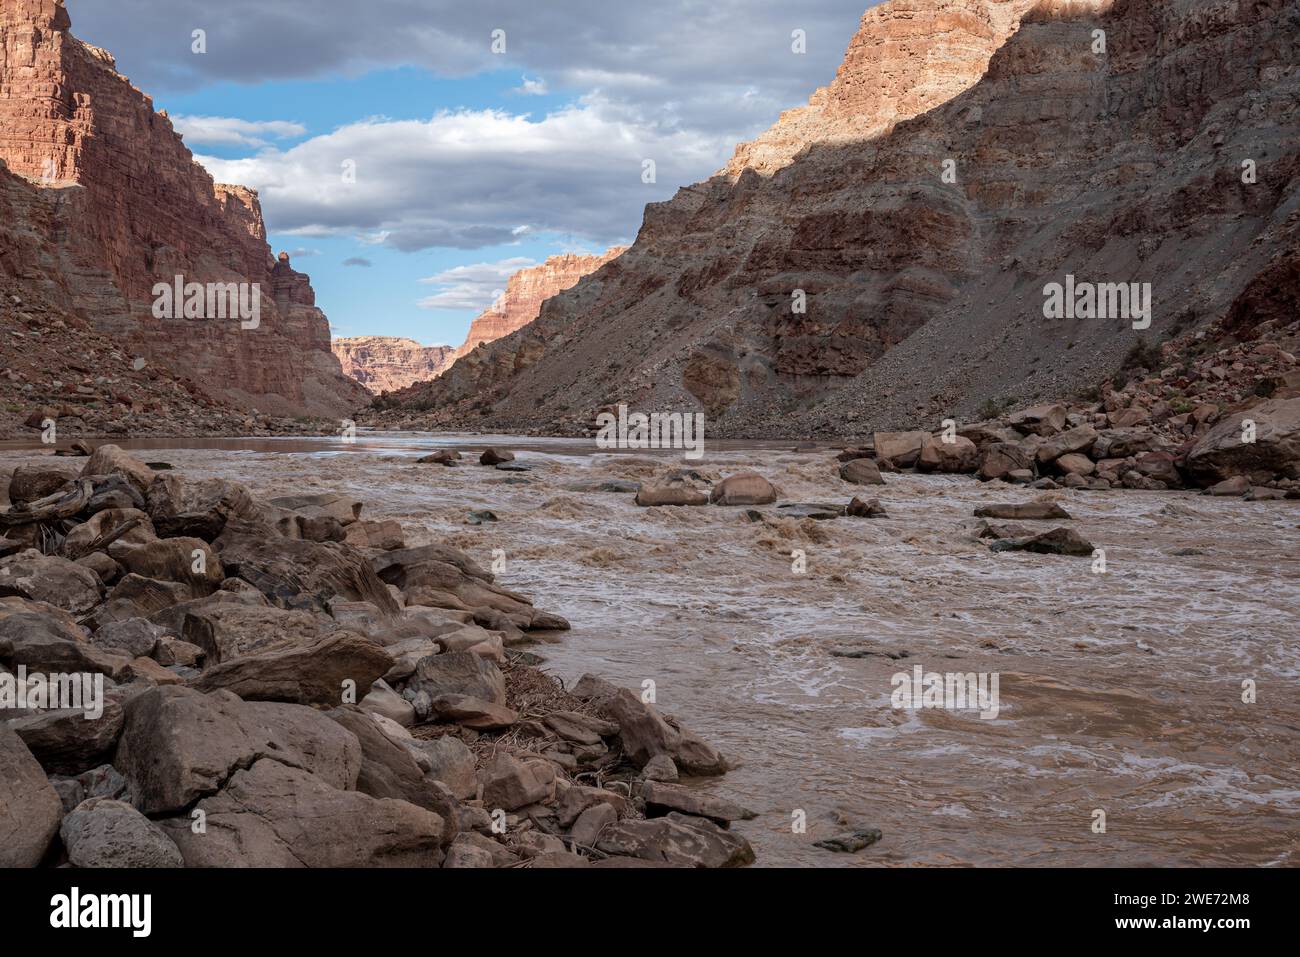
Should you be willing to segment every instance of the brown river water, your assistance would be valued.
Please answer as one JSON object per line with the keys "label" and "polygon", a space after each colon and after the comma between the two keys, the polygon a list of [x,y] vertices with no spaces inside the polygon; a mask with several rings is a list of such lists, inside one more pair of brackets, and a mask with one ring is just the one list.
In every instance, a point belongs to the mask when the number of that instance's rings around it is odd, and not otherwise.
{"label": "brown river water", "polygon": [[[572,440],[364,435],[352,446],[332,440],[147,440],[130,444],[191,474],[238,479],[264,495],[342,490],[367,503],[365,517],[400,519],[411,545],[437,540],[462,548],[486,567],[500,548],[508,565],[499,580],[574,624],[560,642],[537,647],[549,670],[569,683],[588,670],[632,688],[653,680],[658,703],[739,763],[729,775],[695,785],[751,808],[760,816],[734,826],[755,845],[759,866],[1158,866],[1300,865],[1300,502],[1248,502],[1169,492],[1050,493],[1074,515],[1073,526],[1106,552],[1106,574],[1094,574],[1091,559],[992,552],[968,533],[976,505],[1029,499],[1037,494],[958,477],[895,475],[869,493],[887,507],[889,518],[752,522],[737,508],[637,508],[631,495],[585,490],[609,479],[641,480],[669,468],[692,467],[708,478],[754,468],[779,486],[783,501],[844,503],[857,489],[840,482],[832,454],[770,443],[714,443],[701,463],[638,453],[608,454]],[[1001,710],[992,721],[972,711],[894,709],[891,678],[918,665],[928,671],[997,674]],[[535,470],[524,476],[473,466],[416,466],[414,457],[444,444],[476,452],[487,444],[504,444]],[[857,854],[833,854],[812,844],[858,826],[880,828],[884,839]],[[36,453],[0,445],[0,467],[12,467]],[[493,510],[499,522],[470,526],[468,511]],[[805,553],[806,573],[791,568],[795,549]],[[1242,702],[1245,680],[1255,683],[1256,702]],[[860,658],[835,657],[832,651],[885,652]],[[1095,831],[1095,811],[1105,811],[1105,833]],[[791,826],[802,811],[806,832]]]}

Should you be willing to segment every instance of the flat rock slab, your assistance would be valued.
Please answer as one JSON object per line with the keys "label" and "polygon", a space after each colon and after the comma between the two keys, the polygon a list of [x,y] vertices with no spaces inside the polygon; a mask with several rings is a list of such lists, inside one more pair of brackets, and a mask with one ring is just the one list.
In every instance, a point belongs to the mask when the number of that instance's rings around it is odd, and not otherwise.
{"label": "flat rock slab", "polygon": [[755,858],[752,848],[744,838],[720,828],[705,819],[688,817],[675,813],[662,818],[624,821],[604,829],[597,844],[597,849],[608,854],[630,857],[654,863],[682,866],[709,868],[739,867],[752,863]]}
{"label": "flat rock slab", "polygon": [[1091,557],[1095,549],[1093,545],[1072,529],[1058,528],[1030,538],[1003,539],[992,542],[989,547],[993,552],[1018,551],[1080,557]]}
{"label": "flat rock slab", "polygon": [[973,514],[977,517],[1007,520],[1050,520],[1054,519],[1069,520],[1073,518],[1062,506],[1054,502],[1032,502],[1019,504],[997,504],[976,508]]}
{"label": "flat rock slab", "polygon": [[717,824],[724,826],[734,821],[754,819],[756,813],[731,802],[687,788],[648,780],[642,787],[642,797],[646,804],[647,814],[651,816],[676,811],[692,816],[708,818]]}
{"label": "flat rock slab", "polygon": [[814,846],[837,853],[854,853],[876,843],[882,839],[882,832],[877,829],[866,829],[815,842]]}

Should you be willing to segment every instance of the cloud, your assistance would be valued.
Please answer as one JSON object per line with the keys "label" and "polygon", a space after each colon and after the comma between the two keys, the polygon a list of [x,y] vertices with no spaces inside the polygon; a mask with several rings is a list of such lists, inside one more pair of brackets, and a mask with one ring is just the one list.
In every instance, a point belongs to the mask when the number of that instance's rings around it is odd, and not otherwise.
{"label": "cloud", "polygon": [[[814,89],[830,81],[864,10],[876,0],[817,0],[797,5],[784,0],[659,0],[650,16],[643,4],[598,2],[532,3],[516,0],[369,0],[362,16],[353,0],[223,0],[216,14],[211,0],[68,0],[75,33],[114,52],[120,66],[139,86],[156,95],[227,82],[249,84],[270,80],[355,75],[377,68],[415,66],[451,78],[502,70],[546,78],[547,89],[584,94],[597,92],[646,121],[676,129],[729,130],[736,139],[771,123],[779,110],[805,102]],[[190,32],[198,27],[207,31],[207,54],[192,54]],[[807,32],[807,54],[793,53],[791,35],[796,28]],[[505,30],[506,53],[492,53],[492,32]]]}
{"label": "cloud", "polygon": [[371,268],[373,264],[372,260],[362,257],[350,257],[342,261],[342,265],[346,267],[354,267]]}
{"label": "cloud", "polygon": [[193,116],[178,115],[171,118],[174,128],[185,137],[187,145],[220,146],[265,147],[274,139],[288,139],[306,135],[307,129],[302,124],[286,121],[250,121],[231,117]]}
{"label": "cloud", "polygon": [[544,79],[533,79],[523,76],[521,85],[513,91],[525,95],[546,95],[549,91],[546,83]]}
{"label": "cloud", "polygon": [[[242,160],[197,156],[220,182],[238,182],[258,189],[265,212],[277,233],[307,236],[345,235],[402,251],[436,248],[474,249],[509,243],[528,233],[558,233],[602,248],[630,238],[647,202],[668,199],[679,185],[692,182],[719,168],[732,151],[730,139],[637,123],[601,98],[594,96],[538,119],[495,110],[444,112],[425,120],[367,119],[285,149],[268,148]],[[657,182],[647,185],[642,178],[645,160],[654,160]]]}
{"label": "cloud", "polygon": [[420,280],[420,283],[439,286],[438,292],[417,302],[421,308],[435,309],[484,311],[504,293],[509,277],[521,269],[537,265],[535,260],[523,257],[515,257],[502,260],[455,267]]}

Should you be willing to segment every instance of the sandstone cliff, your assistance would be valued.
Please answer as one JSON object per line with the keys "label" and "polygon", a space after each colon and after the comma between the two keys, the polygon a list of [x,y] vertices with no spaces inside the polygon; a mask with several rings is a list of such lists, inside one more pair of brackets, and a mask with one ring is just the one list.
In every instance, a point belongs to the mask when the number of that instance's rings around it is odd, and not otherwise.
{"label": "sandstone cliff", "polygon": [[540,265],[519,270],[510,277],[503,295],[474,320],[465,341],[453,354],[453,362],[470,353],[481,344],[493,342],[522,328],[536,319],[545,301],[574,285],[626,251],[626,247],[614,247],[599,255],[563,254],[549,257]]}
{"label": "sandstone cliff", "polygon": [[[1277,259],[1297,207],[1300,0],[894,0],[868,11],[834,82],[737,155],[720,174],[648,209],[635,245],[619,259],[546,303],[538,319],[401,400],[434,423],[581,432],[601,406],[620,401],[648,410],[707,409],[714,435],[845,434],[948,417],[971,420],[988,401],[1026,402],[1090,388],[1115,372],[1134,348],[1216,325],[1237,302],[1293,302],[1295,274]],[[1091,282],[1144,282],[1152,285],[1152,325],[1142,332],[1120,319],[1043,319],[1044,286],[1069,274]]]}
{"label": "sandstone cliff", "polygon": [[[118,73],[111,55],[74,38],[62,0],[6,0],[0,8],[0,159],[21,179],[0,193],[0,274],[58,313],[83,320],[127,351],[190,378],[219,401],[272,414],[343,416],[365,401],[365,392],[344,375],[330,350],[329,331],[306,276],[293,270],[287,256],[272,257],[255,191],[218,184],[194,160],[166,116]],[[255,329],[227,319],[154,319],[154,284],[173,281],[179,275],[188,283],[243,283],[260,289],[260,322]]]}
{"label": "sandstone cliff", "polygon": [[454,359],[452,346],[424,346],[409,338],[374,336],[361,337],[337,338],[332,341],[332,349],[341,362],[343,373],[354,378],[372,393],[376,394],[405,388],[417,382],[429,380],[442,373]]}

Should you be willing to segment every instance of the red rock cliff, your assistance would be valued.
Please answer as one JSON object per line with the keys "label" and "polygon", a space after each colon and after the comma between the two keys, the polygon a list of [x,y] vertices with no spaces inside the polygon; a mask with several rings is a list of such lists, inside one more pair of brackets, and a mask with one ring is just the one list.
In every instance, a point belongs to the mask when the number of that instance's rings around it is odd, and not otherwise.
{"label": "red rock cliff", "polygon": [[332,343],[333,351],[340,361],[345,374],[354,378],[374,394],[406,388],[414,383],[432,379],[443,372],[453,361],[453,349],[449,346],[424,346],[409,338],[376,336],[335,338]]}
{"label": "red rock cliff", "polygon": [[[90,320],[96,330],[198,382],[218,398],[266,413],[344,416],[364,400],[364,392],[344,375],[331,351],[328,322],[316,307],[308,278],[292,269],[287,256],[271,257],[256,192],[242,187],[219,185],[195,161],[164,113],[155,112],[151,100],[117,73],[111,55],[73,37],[67,12],[59,0],[4,0],[0,7],[0,160],[48,197],[40,254],[22,265],[13,252],[7,265],[0,249],[0,267],[18,271],[68,314]],[[261,293],[260,326],[247,330],[237,320],[153,318],[153,286],[181,275],[186,282],[257,283]]]}

